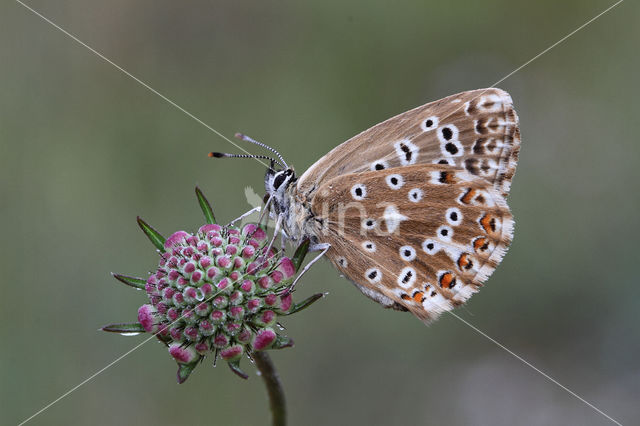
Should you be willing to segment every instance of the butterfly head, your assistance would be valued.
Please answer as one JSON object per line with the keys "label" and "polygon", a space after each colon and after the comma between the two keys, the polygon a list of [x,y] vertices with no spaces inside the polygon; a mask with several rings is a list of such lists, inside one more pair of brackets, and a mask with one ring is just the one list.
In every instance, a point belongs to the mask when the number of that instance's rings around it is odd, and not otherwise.
{"label": "butterfly head", "polygon": [[279,170],[275,170],[275,164],[273,161],[265,174],[265,188],[267,193],[267,197],[272,199],[272,204],[277,215],[288,210],[289,200],[287,192],[291,184],[297,180],[294,170],[290,167]]}

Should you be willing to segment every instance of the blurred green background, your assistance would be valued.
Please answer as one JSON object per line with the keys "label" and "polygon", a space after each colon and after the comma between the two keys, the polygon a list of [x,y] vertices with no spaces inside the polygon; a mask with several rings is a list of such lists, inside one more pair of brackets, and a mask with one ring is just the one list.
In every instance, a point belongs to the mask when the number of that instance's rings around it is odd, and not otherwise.
{"label": "blurred green background", "polygon": [[[127,338],[96,331],[107,323],[133,320],[145,297],[109,277],[111,271],[143,276],[156,265],[157,255],[134,221],[139,214],[166,235],[178,229],[195,230],[203,221],[192,190],[197,183],[208,195],[220,220],[231,219],[249,208],[243,193],[247,185],[261,193],[264,170],[254,161],[212,161],[206,152],[238,150],[17,3],[8,0],[0,5],[0,221],[2,225],[0,321],[0,424],[16,424],[144,340],[142,336]],[[28,4],[225,135],[242,131],[279,149],[301,172],[335,145],[375,123],[413,107],[464,90],[489,86],[613,3],[608,1],[299,1],[32,1]],[[640,183],[638,53],[640,7],[628,0],[499,85],[511,93],[521,120],[522,142],[521,158],[509,201],[516,219],[515,243],[485,288],[456,313],[625,425],[640,419],[640,285],[638,274]],[[449,314],[428,327],[409,315],[383,309],[360,294],[325,261],[305,278],[298,296],[326,290],[330,295],[311,309],[283,321],[297,347],[272,354],[287,390],[291,425],[604,425],[613,423]],[[252,369],[249,381],[238,380],[223,364],[214,369],[207,361],[183,386],[175,383],[175,363],[158,343],[149,342],[32,420],[29,424],[268,425],[268,407],[263,385]]]}

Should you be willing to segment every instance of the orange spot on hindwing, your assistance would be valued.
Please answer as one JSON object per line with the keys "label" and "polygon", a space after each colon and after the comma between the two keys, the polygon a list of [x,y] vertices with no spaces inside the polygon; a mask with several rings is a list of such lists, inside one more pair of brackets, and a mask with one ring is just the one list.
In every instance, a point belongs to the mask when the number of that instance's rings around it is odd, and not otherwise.
{"label": "orange spot on hindwing", "polygon": [[473,262],[469,254],[468,253],[464,253],[460,255],[460,256],[457,263],[460,269],[463,270],[468,270],[472,268],[473,266]]}
{"label": "orange spot on hindwing", "polygon": [[480,254],[485,252],[489,247],[489,241],[487,238],[483,237],[477,237],[473,242],[473,246],[475,251]]}
{"label": "orange spot on hindwing", "polygon": [[465,204],[471,204],[471,203],[473,199],[476,194],[476,190],[470,187],[460,199],[461,202]]}
{"label": "orange spot on hindwing", "polygon": [[496,218],[494,215],[487,213],[481,218],[479,222],[483,229],[488,233],[492,233],[496,231]]}
{"label": "orange spot on hindwing", "polygon": [[456,280],[454,276],[451,272],[446,272],[441,275],[439,281],[441,287],[449,289],[454,287],[456,284]]}

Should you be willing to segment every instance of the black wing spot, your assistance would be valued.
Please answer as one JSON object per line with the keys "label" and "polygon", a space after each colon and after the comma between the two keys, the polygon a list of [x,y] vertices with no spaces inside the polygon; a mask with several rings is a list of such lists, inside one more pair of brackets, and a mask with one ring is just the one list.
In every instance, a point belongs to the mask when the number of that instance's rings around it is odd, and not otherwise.
{"label": "black wing spot", "polygon": [[454,155],[457,153],[458,153],[459,149],[457,147],[454,143],[448,142],[445,146],[446,151]]}
{"label": "black wing spot", "polygon": [[400,143],[400,147],[403,152],[404,152],[406,161],[409,162],[411,161],[412,155],[411,149],[406,145],[404,143]]}
{"label": "black wing spot", "polygon": [[452,130],[448,127],[444,127],[441,131],[443,136],[445,140],[450,141],[453,135],[453,134]]}

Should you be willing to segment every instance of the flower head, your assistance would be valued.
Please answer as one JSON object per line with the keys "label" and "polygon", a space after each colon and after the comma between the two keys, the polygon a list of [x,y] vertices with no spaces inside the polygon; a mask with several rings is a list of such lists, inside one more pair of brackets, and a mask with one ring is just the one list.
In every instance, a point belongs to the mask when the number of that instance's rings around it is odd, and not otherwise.
{"label": "flower head", "polygon": [[322,294],[317,294],[298,304],[293,303],[291,294],[288,290],[308,249],[308,243],[301,245],[292,260],[282,252],[269,247],[269,239],[263,227],[250,223],[238,228],[232,225],[222,226],[216,224],[209,202],[197,188],[196,193],[208,223],[202,226],[195,232],[177,231],[165,239],[156,231],[139,218],[138,223],[157,248],[160,256],[158,266],[146,280],[115,274],[115,278],[124,283],[146,291],[149,300],[138,309],[138,322],[133,324],[115,324],[104,327],[105,331],[125,333],[144,332],[152,333],[168,347],[169,354],[178,362],[178,381],[183,383],[201,359],[209,356],[227,361],[234,372],[243,377],[247,377],[239,368],[239,362],[244,355],[251,356],[252,352],[293,346],[293,341],[282,334],[277,324],[278,317],[299,311],[320,298]]}

